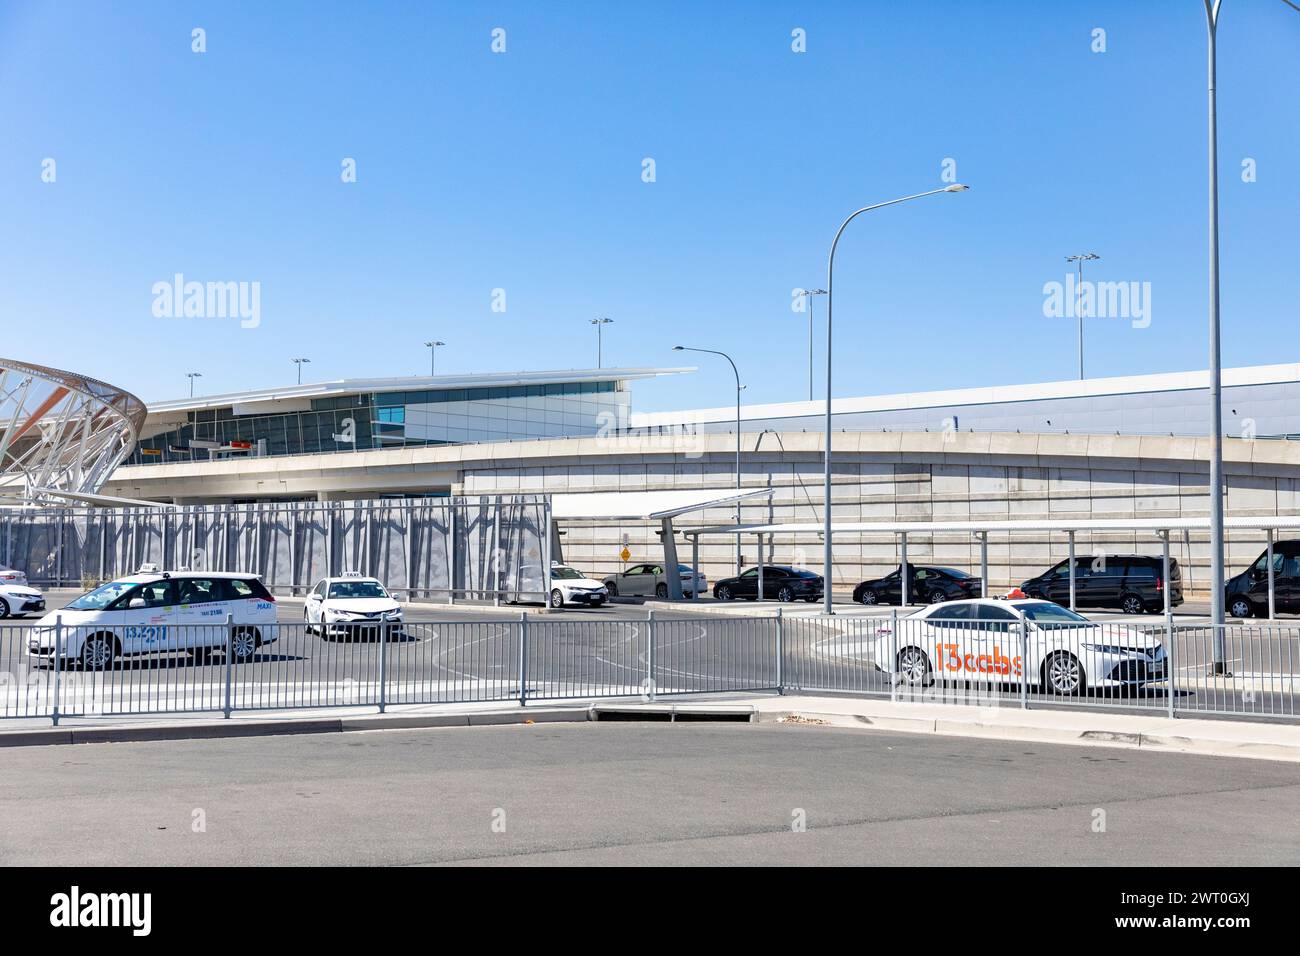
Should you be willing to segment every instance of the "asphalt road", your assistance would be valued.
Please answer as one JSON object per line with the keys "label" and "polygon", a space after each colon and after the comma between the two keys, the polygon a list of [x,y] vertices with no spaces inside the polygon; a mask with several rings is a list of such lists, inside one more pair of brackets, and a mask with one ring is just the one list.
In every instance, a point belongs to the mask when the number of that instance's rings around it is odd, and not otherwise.
{"label": "asphalt road", "polygon": [[783,725],[591,723],[24,748],[8,751],[0,784],[0,863],[8,865],[584,864],[1003,865],[1293,865],[1300,862],[1300,834],[1293,811],[1300,801],[1300,766],[1273,762]]}

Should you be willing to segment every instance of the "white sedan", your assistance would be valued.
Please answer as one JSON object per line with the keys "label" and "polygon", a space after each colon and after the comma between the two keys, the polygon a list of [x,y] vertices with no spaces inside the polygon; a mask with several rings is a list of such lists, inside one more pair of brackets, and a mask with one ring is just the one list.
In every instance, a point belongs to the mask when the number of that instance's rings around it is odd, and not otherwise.
{"label": "white sedan", "polygon": [[1028,682],[1060,695],[1082,694],[1089,688],[1137,687],[1167,678],[1167,653],[1159,639],[1141,628],[1122,624],[1099,624],[1054,603],[1038,600],[973,599],[940,603],[898,620],[898,634],[887,624],[877,629],[872,656],[881,670],[893,670],[905,684],[927,686],[938,680],[1017,684],[1026,674]]}
{"label": "white sedan", "polygon": [[[649,563],[634,565],[621,572],[606,577],[603,582],[611,596],[638,596],[666,598],[669,594],[665,565]],[[704,594],[709,590],[707,580],[703,574],[696,574],[690,566],[679,564],[677,570],[683,594],[688,598],[697,593]]]}
{"label": "white sedan", "polygon": [[304,612],[307,631],[324,637],[341,636],[346,637],[377,630],[380,625],[390,625],[390,634],[398,634],[402,631],[403,613],[400,605],[377,579],[350,572],[342,576],[321,579],[307,597]]}
{"label": "white sedan", "polygon": [[24,586],[28,586],[28,580],[25,572],[0,564],[0,584],[10,584]]}
{"label": "white sedan", "polygon": [[21,585],[0,578],[0,619],[23,616],[29,613],[44,613],[46,605],[44,595],[37,589],[25,585],[25,575]]}
{"label": "white sedan", "polygon": [[569,604],[578,604],[588,606],[600,606],[607,602],[609,596],[605,585],[600,581],[589,578],[577,570],[567,566],[555,564],[551,569],[551,589],[549,597],[549,605],[553,608],[559,608]]}

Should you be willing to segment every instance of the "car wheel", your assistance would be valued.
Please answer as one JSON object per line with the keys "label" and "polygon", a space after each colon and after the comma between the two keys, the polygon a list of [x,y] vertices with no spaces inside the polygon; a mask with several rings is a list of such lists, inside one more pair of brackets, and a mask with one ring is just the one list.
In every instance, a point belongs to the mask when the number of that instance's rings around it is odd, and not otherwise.
{"label": "car wheel", "polygon": [[861,604],[870,606],[878,604],[878,595],[873,590],[867,589],[862,592],[859,598]]}
{"label": "car wheel", "polygon": [[715,590],[715,598],[720,601],[728,601],[732,600],[732,592],[730,588],[726,586],[721,586]]}
{"label": "car wheel", "polygon": [[1249,600],[1243,597],[1238,597],[1231,600],[1229,607],[1229,612],[1230,616],[1238,618],[1249,618],[1253,616],[1254,612],[1253,606]]}
{"label": "car wheel", "polygon": [[4,619],[10,617],[10,608],[8,603],[4,599],[0,599],[0,619]]}
{"label": "car wheel", "polygon": [[118,652],[118,646],[116,640],[112,634],[104,633],[97,633],[87,637],[83,643],[80,656],[81,662],[84,669],[93,670],[105,670],[111,666]]}
{"label": "car wheel", "polygon": [[1052,693],[1068,696],[1082,694],[1085,688],[1085,679],[1081,662],[1073,655],[1062,650],[1052,654],[1043,665],[1044,682]]}
{"label": "car wheel", "polygon": [[896,663],[896,669],[903,682],[911,686],[928,686],[933,683],[933,675],[928,657],[924,651],[916,647],[906,647],[899,652]]}
{"label": "car wheel", "polygon": [[1145,603],[1141,597],[1135,594],[1128,594],[1123,597],[1121,603],[1121,608],[1125,613],[1135,615],[1145,613],[1146,609]]}
{"label": "car wheel", "polygon": [[656,586],[655,592],[656,598],[663,599],[668,597],[668,591],[666,583],[661,583]]}
{"label": "car wheel", "polygon": [[306,634],[311,635],[318,633],[316,629],[311,623],[306,611],[304,611],[304,629]]}
{"label": "car wheel", "polygon": [[614,597],[619,595],[617,584],[612,581],[606,583],[607,590],[609,597]]}
{"label": "car wheel", "polygon": [[778,592],[777,597],[779,601],[785,603],[792,602],[794,599],[794,594],[792,589],[788,585],[782,587]]}
{"label": "car wheel", "polygon": [[943,603],[946,599],[946,595],[942,592],[938,591],[933,591],[928,597],[928,604],[936,604]]}
{"label": "car wheel", "polygon": [[550,596],[550,607],[558,609],[563,607],[564,603],[563,595],[560,589],[552,589]]}
{"label": "car wheel", "polygon": [[254,656],[258,646],[258,636],[255,628],[243,627],[235,630],[231,638],[231,644],[234,660],[241,662],[249,662]]}

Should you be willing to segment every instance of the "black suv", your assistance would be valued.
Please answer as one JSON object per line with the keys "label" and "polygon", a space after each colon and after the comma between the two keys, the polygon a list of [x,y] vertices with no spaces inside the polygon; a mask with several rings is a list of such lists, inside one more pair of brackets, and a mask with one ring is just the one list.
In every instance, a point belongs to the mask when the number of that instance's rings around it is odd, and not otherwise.
{"label": "black suv", "polygon": [[[908,596],[910,602],[930,604],[944,601],[981,597],[981,579],[966,572],[954,568],[913,565],[909,563],[909,577]],[[853,601],[867,605],[882,604],[897,604],[901,602],[901,567],[882,578],[864,581],[854,588]]]}
{"label": "black suv", "polygon": [[[1225,583],[1225,608],[1230,616],[1240,618],[1268,615],[1268,575],[1267,571],[1268,553],[1266,549],[1246,571],[1231,578]],[[1273,556],[1275,607],[1277,611],[1292,612],[1300,611],[1300,539],[1275,542]]]}
{"label": "black suv", "polygon": [[[783,602],[802,600],[813,602],[823,597],[823,578],[815,573],[786,566],[774,566],[764,565],[763,570],[763,598],[774,597]],[[743,598],[751,600],[758,598],[758,567],[747,569],[741,575],[717,581],[713,589],[715,599],[722,601]]]}
{"label": "black suv", "polygon": [[[1137,555],[1106,555],[1075,558],[1076,607],[1118,608],[1129,614],[1158,613],[1164,609],[1163,558]],[[1023,583],[1019,588],[1028,597],[1048,600],[1063,605],[1069,604],[1069,563],[1066,559],[1042,574]],[[1180,570],[1176,560],[1170,558],[1170,607],[1177,607],[1183,603]]]}

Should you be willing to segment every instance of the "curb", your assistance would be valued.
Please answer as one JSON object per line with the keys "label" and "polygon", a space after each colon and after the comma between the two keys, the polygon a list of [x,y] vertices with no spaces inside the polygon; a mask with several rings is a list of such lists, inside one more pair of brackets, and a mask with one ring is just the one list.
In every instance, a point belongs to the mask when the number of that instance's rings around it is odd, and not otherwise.
{"label": "curb", "polygon": [[926,716],[833,713],[810,710],[760,710],[753,716],[756,723],[795,722],[808,719],[832,727],[877,730],[995,740],[1014,740],[1039,743],[1125,748],[1209,756],[1222,756],[1300,762],[1300,743],[1293,744],[1152,732],[1129,732],[1071,727],[1063,728],[1021,724],[992,724],[973,719],[949,719]]}
{"label": "curb", "polygon": [[592,718],[591,707],[585,706],[580,708],[570,708],[425,715],[379,715],[351,717],[298,719],[282,721],[230,721],[138,727],[125,726],[113,727],[58,728],[0,733],[0,748],[73,744],[231,738],[334,733],[382,730],[537,724],[559,722],[589,722]]}

